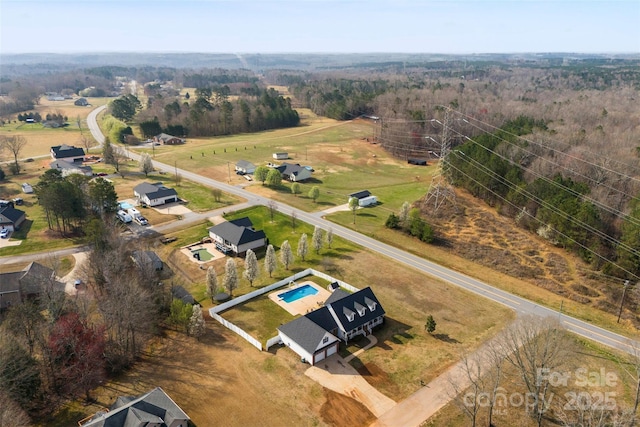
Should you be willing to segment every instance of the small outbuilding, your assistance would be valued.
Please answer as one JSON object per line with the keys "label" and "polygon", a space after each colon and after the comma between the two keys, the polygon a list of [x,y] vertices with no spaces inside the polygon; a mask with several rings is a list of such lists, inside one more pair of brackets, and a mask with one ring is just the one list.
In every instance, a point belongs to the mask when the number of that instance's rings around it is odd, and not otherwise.
{"label": "small outbuilding", "polygon": [[235,168],[235,170],[244,174],[252,174],[255,172],[256,166],[252,163],[248,161],[244,160],[240,160],[236,163]]}
{"label": "small outbuilding", "polygon": [[408,158],[407,161],[408,164],[418,165],[422,166],[426,166],[427,164],[427,160],[415,158]]}
{"label": "small outbuilding", "polygon": [[280,152],[276,153],[273,153],[272,157],[276,160],[285,160],[289,158],[289,156],[287,152]]}

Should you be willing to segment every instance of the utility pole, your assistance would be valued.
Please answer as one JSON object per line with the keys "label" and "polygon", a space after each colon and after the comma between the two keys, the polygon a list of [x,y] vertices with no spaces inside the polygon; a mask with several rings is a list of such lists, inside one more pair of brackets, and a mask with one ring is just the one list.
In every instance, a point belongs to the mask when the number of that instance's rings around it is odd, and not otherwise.
{"label": "utility pole", "polygon": [[623,292],[619,308],[619,311],[617,319],[617,323],[619,323],[621,316],[623,305],[627,288],[630,282],[629,280],[625,280],[624,285]]}
{"label": "utility pole", "polygon": [[177,165],[177,160],[174,160],[174,167],[175,179],[176,185],[178,184],[178,180]]}
{"label": "utility pole", "polygon": [[230,171],[230,163],[229,161],[227,162],[228,168],[228,182],[229,184],[231,180]]}

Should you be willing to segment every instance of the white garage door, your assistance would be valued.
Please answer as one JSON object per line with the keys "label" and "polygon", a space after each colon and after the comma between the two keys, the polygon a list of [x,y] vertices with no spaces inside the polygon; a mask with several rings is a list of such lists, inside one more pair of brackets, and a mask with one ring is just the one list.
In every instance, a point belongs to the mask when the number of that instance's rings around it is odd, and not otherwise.
{"label": "white garage door", "polygon": [[327,349],[327,354],[326,352],[327,357],[328,357],[336,353],[338,348],[338,345],[335,345]]}
{"label": "white garage door", "polygon": [[314,356],[314,364],[324,359],[325,357],[325,352],[323,351]]}

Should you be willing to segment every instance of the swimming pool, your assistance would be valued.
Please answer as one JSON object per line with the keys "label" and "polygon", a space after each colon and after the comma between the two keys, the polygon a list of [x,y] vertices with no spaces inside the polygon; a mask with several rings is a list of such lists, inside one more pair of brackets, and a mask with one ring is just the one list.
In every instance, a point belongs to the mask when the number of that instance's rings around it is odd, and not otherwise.
{"label": "swimming pool", "polygon": [[291,303],[307,296],[314,295],[318,294],[318,290],[312,286],[307,284],[298,288],[284,292],[285,293],[278,294],[278,297],[287,303]]}

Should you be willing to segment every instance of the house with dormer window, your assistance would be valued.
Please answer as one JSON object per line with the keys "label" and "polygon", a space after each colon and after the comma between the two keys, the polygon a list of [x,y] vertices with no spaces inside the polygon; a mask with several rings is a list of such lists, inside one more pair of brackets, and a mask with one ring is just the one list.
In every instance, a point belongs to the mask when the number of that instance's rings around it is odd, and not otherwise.
{"label": "house with dormer window", "polygon": [[370,335],[374,327],[381,325],[384,321],[385,312],[370,287],[365,288],[353,293],[349,293],[337,287],[326,301],[324,306],[277,328],[279,336],[283,344],[289,347],[305,361],[313,365],[333,354],[337,353],[340,341],[347,342],[358,335]]}

